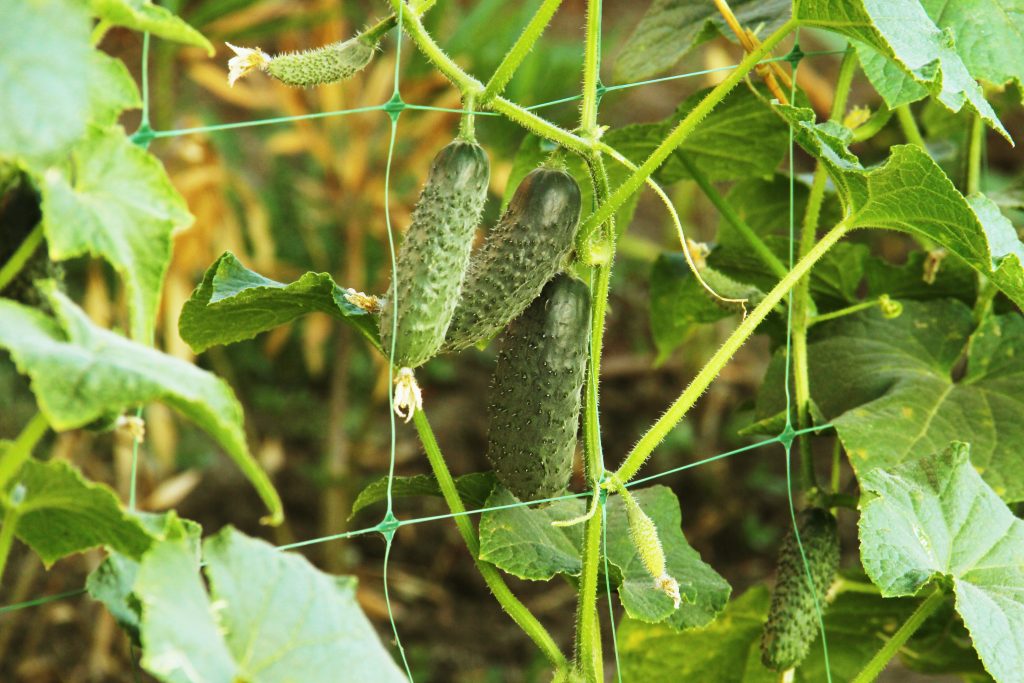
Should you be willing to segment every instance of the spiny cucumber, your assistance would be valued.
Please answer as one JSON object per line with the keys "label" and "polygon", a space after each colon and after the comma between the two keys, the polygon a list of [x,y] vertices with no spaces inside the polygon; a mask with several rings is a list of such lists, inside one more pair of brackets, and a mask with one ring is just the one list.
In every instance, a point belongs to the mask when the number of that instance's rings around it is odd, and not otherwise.
{"label": "spiny cucumber", "polygon": [[798,665],[806,656],[819,631],[816,601],[820,609],[825,610],[825,597],[838,569],[840,550],[835,517],[825,509],[809,507],[798,515],[797,526],[813,585],[813,591],[808,582],[796,537],[791,529],[782,542],[778,559],[777,582],[773,595],[769,615],[762,634],[762,661],[767,668],[783,672]]}
{"label": "spiny cucumber", "polygon": [[511,492],[524,501],[554,496],[563,492],[569,483],[577,437],[581,392],[586,364],[590,324],[590,302],[588,286],[564,273],[549,281],[541,294],[507,329],[499,353],[491,389],[489,441],[487,455],[499,479]]}
{"label": "spiny cucumber", "polygon": [[459,350],[489,339],[523,311],[538,295],[545,284],[560,270],[563,261],[573,245],[581,208],[580,190],[575,180],[567,172],[541,167],[529,173],[518,187],[505,213],[490,233],[484,246],[473,256],[460,301],[453,317],[445,344],[445,350]]}
{"label": "spiny cucumber", "polygon": [[[489,162],[485,151],[475,143],[457,139],[441,150],[434,160],[397,258],[397,278],[382,309],[380,327],[384,351],[390,353],[393,327],[397,324],[394,363],[400,367],[416,368],[434,356],[442,344],[458,300],[469,262],[474,234],[486,199],[489,180]],[[394,299],[397,290],[397,322]]]}
{"label": "spiny cucumber", "polygon": [[299,87],[311,87],[346,80],[366,67],[376,51],[377,42],[359,35],[349,39],[306,51],[282,53],[274,56],[269,55],[259,48],[240,47],[227,43],[236,56],[229,60],[229,84],[233,85],[238,79],[255,70],[262,70],[287,85]]}

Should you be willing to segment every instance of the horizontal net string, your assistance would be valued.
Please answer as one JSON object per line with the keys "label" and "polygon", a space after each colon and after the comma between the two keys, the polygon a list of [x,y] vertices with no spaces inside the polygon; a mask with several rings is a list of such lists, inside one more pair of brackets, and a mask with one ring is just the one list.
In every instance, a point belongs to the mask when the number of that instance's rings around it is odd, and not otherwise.
{"label": "horizontal net string", "polygon": [[[176,129],[147,131],[152,139],[169,138],[192,134],[221,131],[335,117],[377,111],[386,111],[394,106],[391,102],[382,104],[357,108],[288,116],[275,117],[246,121]],[[736,64],[633,82],[602,87],[600,92],[605,93],[618,91],[665,82],[701,76],[734,69]],[[504,116],[496,112],[485,112],[418,104],[403,104],[402,108],[424,111],[433,111],[458,114],[466,114],[471,113],[477,116]],[[527,106],[526,110],[531,111],[580,100],[582,95],[576,95]],[[827,50],[802,53],[806,56],[815,56],[840,54],[844,51]],[[758,64],[764,64],[789,60],[788,55],[763,60]]]}
{"label": "horizontal net string", "polygon": [[[459,512],[401,520],[397,520],[388,528],[397,528],[458,517],[478,515],[485,513],[593,496],[593,491],[584,491],[576,493],[541,499],[480,508]],[[778,436],[726,452],[629,482],[625,485],[630,488],[673,474],[775,443],[782,443],[782,437]],[[381,533],[383,529],[381,523],[373,526],[278,546],[277,549],[284,551],[339,540],[348,539],[373,533]],[[82,588],[0,607],[0,614],[16,611],[20,609],[43,605],[53,601],[80,595],[86,591]],[[826,424],[792,432],[789,436],[794,437],[828,428],[833,425]]]}

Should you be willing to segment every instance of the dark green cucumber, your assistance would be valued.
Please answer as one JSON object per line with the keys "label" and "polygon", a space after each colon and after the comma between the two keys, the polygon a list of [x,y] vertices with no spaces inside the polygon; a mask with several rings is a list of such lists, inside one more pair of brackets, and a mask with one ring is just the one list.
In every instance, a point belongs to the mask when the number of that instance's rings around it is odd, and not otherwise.
{"label": "dark green cucumber", "polygon": [[576,443],[580,409],[580,395],[585,373],[590,325],[590,300],[588,286],[565,274],[557,276],[546,285],[541,294],[508,328],[499,353],[491,389],[489,442],[487,454],[499,480],[514,494],[524,501],[554,496],[564,491],[569,482]]}
{"label": "dark green cucumber", "polygon": [[783,672],[798,665],[807,655],[810,647],[819,634],[819,625],[815,601],[824,611],[826,594],[838,570],[840,550],[835,518],[826,510],[819,508],[808,508],[798,515],[797,520],[800,537],[812,579],[813,589],[809,586],[796,537],[791,529],[782,542],[778,559],[777,582],[773,595],[769,615],[762,634],[762,661],[767,668]]}
{"label": "dark green cucumber", "polygon": [[397,334],[395,338],[395,365],[414,369],[434,356],[442,344],[458,300],[469,262],[475,230],[486,199],[489,180],[489,162],[485,151],[477,144],[457,139],[441,150],[434,160],[397,258],[397,287],[392,287],[382,309],[380,328],[384,351],[390,352],[393,327],[395,320],[394,292],[397,288]]}
{"label": "dark green cucumber", "polygon": [[517,189],[505,213],[490,233],[486,242],[472,259],[461,299],[452,320],[445,346],[445,350],[459,350],[491,338],[529,305],[545,285],[560,269],[573,244],[578,225],[581,206],[580,190],[575,180],[566,172],[540,167],[527,175]]}
{"label": "dark green cucumber", "polygon": [[363,41],[359,36],[308,51],[278,54],[272,57],[266,67],[267,73],[286,84],[299,87],[310,87],[345,80],[362,70],[371,60],[376,50],[375,46]]}

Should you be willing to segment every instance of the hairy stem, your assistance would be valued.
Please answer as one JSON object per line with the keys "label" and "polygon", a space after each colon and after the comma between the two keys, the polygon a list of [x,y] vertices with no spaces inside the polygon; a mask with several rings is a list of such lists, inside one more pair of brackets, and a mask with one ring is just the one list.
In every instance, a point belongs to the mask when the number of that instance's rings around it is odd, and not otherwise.
{"label": "hairy stem", "polygon": [[769,248],[732,206],[717,190],[699,168],[684,154],[677,152],[676,156],[687,170],[693,179],[722,216],[739,234],[747,243],[754,252],[776,277],[783,278],[789,270],[782,262]]}
{"label": "hairy stem", "polygon": [[612,193],[608,201],[598,208],[587,220],[581,229],[585,232],[589,232],[615,214],[678,146],[691,134],[698,125],[725,96],[781,41],[796,27],[797,21],[790,19],[764,41],[758,49],[748,54],[732,72],[718,85],[713,89],[684,117],[635,172]]}
{"label": "hairy stem", "polygon": [[450,81],[458,87],[463,94],[479,95],[483,89],[483,85],[476,79],[467,73],[454,62],[433,39],[426,30],[417,13],[406,5],[403,11],[403,0],[390,0],[396,12],[402,11],[403,22],[403,29],[409,35],[426,58]]}
{"label": "hairy stem", "polygon": [[971,195],[981,191],[981,179],[982,163],[985,144],[985,135],[984,124],[980,116],[976,114],[972,117],[970,133],[968,141],[967,169],[966,180],[966,194]]}
{"label": "hairy stem", "polygon": [[583,569],[580,581],[577,620],[577,642],[576,663],[577,669],[587,683],[604,683],[602,646],[596,599],[597,594],[600,560],[603,514],[594,514],[586,523],[584,534],[583,561]]}
{"label": "hairy stem", "polygon": [[415,425],[442,494],[451,512],[455,515],[453,519],[481,575],[499,603],[520,628],[530,637],[555,668],[561,671],[567,670],[569,665],[564,655],[546,629],[511,591],[498,571],[494,566],[479,559],[479,541],[472,523],[465,514],[466,510],[437,442],[432,429],[423,411],[417,410],[414,416]]}
{"label": "hairy stem", "polygon": [[481,105],[486,104],[502,92],[532,48],[550,23],[552,17],[563,0],[544,0],[536,12],[489,79],[480,98]]}
{"label": "hairy stem", "polygon": [[615,474],[624,484],[632,479],[652,452],[683,417],[737,351],[754,332],[758,326],[795,285],[829,249],[852,229],[844,220],[831,229],[763,299],[740,324],[665,413],[653,424],[629,453]]}
{"label": "hairy stem", "polygon": [[[793,294],[791,329],[792,366],[797,418],[797,429],[802,430],[808,427],[810,422],[809,410],[810,398],[807,339],[807,331],[810,324],[810,311],[812,303],[810,292],[810,278],[808,273],[797,282]],[[797,259],[803,259],[813,246],[816,238],[827,179],[826,165],[819,161],[816,167],[801,228]],[[857,65],[857,57],[854,49],[851,45],[845,52],[835,86],[835,94],[829,117],[835,121],[841,120],[845,112],[852,81]],[[811,435],[802,435],[798,440],[800,486],[806,492],[817,484],[811,450]]]}
{"label": "hairy stem", "polygon": [[0,523],[0,585],[2,585],[2,581],[6,565],[10,552],[16,527],[17,527],[19,514],[14,506],[10,506],[6,508],[3,520]]}
{"label": "hairy stem", "polygon": [[852,683],[872,683],[912,635],[917,631],[927,618],[933,614],[945,601],[946,595],[942,590],[937,589],[925,599],[854,679]]}
{"label": "hairy stem", "polygon": [[585,138],[595,137],[597,133],[597,119],[599,102],[598,85],[600,78],[600,59],[601,37],[602,4],[600,0],[588,0],[587,5],[584,56],[582,98],[580,113],[581,130]]}
{"label": "hairy stem", "polygon": [[43,241],[43,234],[42,223],[39,223],[25,238],[8,260],[0,269],[0,291],[7,287],[18,275]]}

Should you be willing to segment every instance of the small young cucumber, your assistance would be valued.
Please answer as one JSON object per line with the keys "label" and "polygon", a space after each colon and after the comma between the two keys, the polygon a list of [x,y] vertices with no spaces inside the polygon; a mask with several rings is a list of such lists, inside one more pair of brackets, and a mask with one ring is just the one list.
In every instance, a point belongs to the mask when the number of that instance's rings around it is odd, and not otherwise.
{"label": "small young cucumber", "polygon": [[289,86],[310,87],[345,80],[362,70],[371,61],[376,47],[357,37],[308,51],[278,54],[272,57],[267,66],[267,73]]}
{"label": "small young cucumber", "polygon": [[[474,235],[487,195],[489,180],[489,162],[485,151],[478,144],[456,139],[440,151],[434,160],[397,258],[397,281],[389,292],[381,313],[380,330],[384,351],[390,353],[393,328],[397,324],[394,361],[397,367],[416,368],[435,355],[442,344],[458,300],[469,262]],[[397,290],[397,314],[394,302]]]}
{"label": "small young cucumber", "polygon": [[809,508],[799,514],[797,520],[800,537],[814,587],[809,586],[796,537],[791,530],[783,540],[778,557],[777,581],[761,640],[762,661],[766,667],[778,671],[784,671],[795,667],[805,658],[820,629],[815,602],[824,611],[826,594],[833,581],[838,568],[840,549],[835,517],[825,509]]}
{"label": "small young cucumber", "polygon": [[487,454],[499,480],[515,495],[525,501],[558,495],[567,487],[571,474],[579,421],[581,388],[584,380],[590,324],[590,302],[588,286],[565,274],[557,276],[545,286],[542,293],[506,331],[498,357],[491,389],[489,442]]}
{"label": "small young cucumber", "polygon": [[542,167],[530,172],[518,187],[505,213],[489,234],[486,242],[473,257],[459,303],[452,320],[445,346],[445,350],[459,350],[490,339],[533,301],[547,282],[560,270],[563,261],[573,245],[581,208],[580,190],[575,180],[566,172]]}

